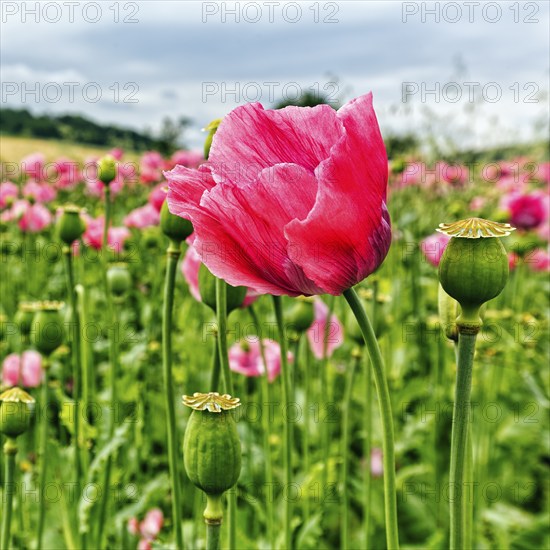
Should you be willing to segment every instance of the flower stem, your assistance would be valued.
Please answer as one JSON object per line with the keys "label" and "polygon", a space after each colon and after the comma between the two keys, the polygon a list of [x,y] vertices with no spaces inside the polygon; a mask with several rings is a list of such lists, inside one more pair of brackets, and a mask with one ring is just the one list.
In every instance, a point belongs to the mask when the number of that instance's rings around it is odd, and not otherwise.
{"label": "flower stem", "polygon": [[365,426],[365,436],[363,444],[363,454],[365,458],[365,467],[363,491],[363,516],[364,526],[365,548],[369,548],[370,532],[371,504],[372,487],[371,478],[372,427],[372,370],[367,358],[364,359],[364,389],[365,397],[364,404]]}
{"label": "flower stem", "polygon": [[[330,386],[328,382],[328,340],[330,336],[330,330],[335,300],[335,296],[330,295],[328,301],[328,307],[327,318],[323,333],[318,336],[322,338],[322,356],[320,368],[321,380],[321,398],[330,403],[329,395]],[[327,490],[328,486],[329,461],[330,457],[330,422],[325,418],[321,426],[322,431],[321,434],[323,465],[321,487],[321,491]]]}
{"label": "flower stem", "polygon": [[[304,391],[305,395],[304,406],[304,423],[303,446],[303,460],[306,479],[308,479],[310,474],[310,423],[311,386],[310,367],[310,363],[311,353],[308,345],[304,345]],[[304,517],[307,521],[310,515],[310,502],[309,495],[305,496],[304,509]]]}
{"label": "flower stem", "polygon": [[178,259],[180,255],[180,248],[178,243],[171,241],[167,251],[167,262],[164,292],[162,333],[163,351],[163,366],[168,448],[169,467],[171,480],[173,527],[177,550],[183,550],[183,540],[181,520],[181,490],[178,463],[177,440],[176,420],[174,400],[172,370],[172,321],[174,298],[175,277]]}
{"label": "flower stem", "polygon": [[47,420],[49,391],[48,390],[49,379],[48,375],[49,367],[48,363],[49,359],[45,359],[44,370],[44,378],[42,382],[40,406],[41,406],[40,425],[40,450],[39,452],[40,460],[39,483],[40,489],[39,515],[37,533],[37,546],[38,550],[42,549],[42,542],[45,519],[45,496],[46,476],[48,424]]}
{"label": "flower stem", "polygon": [[354,289],[350,288],[343,293],[356,318],[362,332],[371,362],[379,405],[382,425],[385,502],[386,538],[388,550],[397,550],[399,547],[397,513],[395,467],[394,444],[394,433],[390,395],[384,370],[384,362],[371,324],[366,314],[365,310]]}
{"label": "flower stem", "polygon": [[464,484],[467,460],[469,415],[473,360],[475,348],[476,335],[464,330],[459,326],[458,358],[454,408],[453,413],[451,448],[450,481],[450,550],[462,550],[465,546],[466,538],[465,525],[466,517],[470,512],[465,510],[464,497]]}
{"label": "flower stem", "polygon": [[[229,365],[227,338],[227,284],[223,279],[216,278],[216,310],[218,329],[218,351],[222,374],[224,382],[225,392],[233,396],[233,387]],[[236,494],[234,490],[230,490],[228,496],[229,549],[236,549]]]}
{"label": "flower stem", "polygon": [[3,449],[6,459],[5,458],[4,501],[4,509],[2,518],[2,522],[0,544],[0,548],[9,549],[11,522],[13,503],[13,498],[15,491],[15,456],[17,452],[17,447],[16,440],[12,438],[8,438],[4,444]]}
{"label": "flower stem", "polygon": [[219,550],[220,546],[221,523],[207,523],[206,544],[206,550]]}
{"label": "flower stem", "polygon": [[[289,398],[291,393],[289,372],[287,356],[287,344],[283,321],[282,304],[281,296],[273,296],[273,300],[278,331],[281,356],[281,371],[283,394],[283,398],[286,414],[284,420],[284,455],[285,485],[283,495],[289,490],[292,482],[292,427],[288,413]],[[285,519],[284,523],[285,541],[284,548],[287,550],[292,550],[293,546],[291,527],[292,511],[291,500],[285,497]]]}

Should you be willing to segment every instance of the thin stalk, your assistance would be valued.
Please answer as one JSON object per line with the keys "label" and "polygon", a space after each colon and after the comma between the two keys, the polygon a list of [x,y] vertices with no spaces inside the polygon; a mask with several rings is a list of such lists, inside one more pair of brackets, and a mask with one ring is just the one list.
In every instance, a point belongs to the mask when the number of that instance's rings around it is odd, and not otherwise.
{"label": "thin stalk", "polygon": [[264,367],[264,372],[261,378],[261,392],[263,404],[262,419],[262,437],[264,450],[265,472],[265,477],[267,489],[265,492],[266,496],[267,536],[270,548],[275,548],[274,525],[274,507],[273,496],[271,492],[273,485],[273,472],[271,452],[269,437],[270,437],[269,404],[271,402],[269,376],[266,359],[264,343],[261,337],[261,328],[259,319],[252,305],[249,305],[249,312],[256,327],[259,335],[259,343],[260,353]]}
{"label": "thin stalk", "polygon": [[[310,467],[310,427],[311,423],[310,418],[311,394],[310,360],[311,354],[309,346],[305,345],[304,348],[305,359],[304,357],[304,390],[305,394],[304,411],[304,424],[303,447],[303,451],[304,471],[307,479],[309,475]],[[304,515],[306,519],[310,517],[310,500],[308,494],[305,499],[304,508]]]}
{"label": "thin stalk", "polygon": [[390,397],[385,372],[384,362],[370,321],[367,316],[363,306],[354,289],[350,288],[343,293],[356,318],[362,332],[371,362],[379,405],[382,428],[383,458],[384,478],[386,533],[387,550],[395,550],[399,548],[397,513],[394,441],[394,431]]}
{"label": "thin stalk", "polygon": [[[218,345],[219,359],[226,393],[233,395],[233,387],[229,365],[227,338],[227,283],[221,279],[216,279],[216,310],[218,329]],[[228,492],[229,549],[236,549],[236,494],[234,490]]]}
{"label": "thin stalk", "polygon": [[[82,343],[80,359],[82,367],[82,410],[83,410],[88,422],[89,407],[90,402],[93,402],[93,385],[91,380],[92,376],[89,358],[89,348],[86,339]],[[86,301],[86,294],[84,286],[80,284],[76,285],[77,302],[79,310],[79,317],[81,320],[81,326],[86,328],[88,320],[88,313]]]}
{"label": "thin stalk", "polygon": [[221,523],[217,523],[213,524],[211,523],[207,523],[206,544],[206,550],[219,550],[220,546]]}
{"label": "thin stalk", "polygon": [[365,548],[369,548],[372,491],[371,474],[372,435],[372,370],[366,357],[364,363],[364,391],[365,397],[364,406],[365,428],[365,436],[363,444],[363,454],[365,458],[365,468],[363,490],[363,510],[364,526]]}
{"label": "thin stalk", "polygon": [[212,357],[212,361],[211,376],[210,385],[211,391],[219,391],[220,367],[220,363],[218,345],[218,335],[216,332],[215,337],[214,348],[214,352]]}
{"label": "thin stalk", "polygon": [[74,424],[73,445],[76,485],[77,494],[80,495],[82,474],[80,450],[79,439],[80,441],[80,374],[81,338],[80,321],[77,309],[77,303],[75,287],[72,248],[66,245],[63,249],[65,261],[69,299],[69,303],[71,310],[72,346],[71,351],[73,382],[73,395],[75,406],[74,412],[75,416]]}
{"label": "thin stalk", "polygon": [[[328,302],[328,315],[322,336],[323,352],[321,363],[321,398],[329,402],[330,385],[328,383],[328,339],[330,335],[330,329],[335,300],[335,296],[330,295]],[[322,472],[321,491],[327,490],[328,482],[328,476],[330,452],[330,425],[327,418],[324,418],[322,422],[321,442],[322,450],[323,468]]]}
{"label": "thin stalk", "polygon": [[452,430],[450,476],[450,550],[463,550],[466,544],[465,519],[469,512],[465,511],[464,496],[464,486],[468,444],[468,434],[471,386],[476,334],[466,333],[459,328],[458,359]]}
{"label": "thin stalk", "polygon": [[4,509],[2,517],[2,522],[0,544],[0,548],[9,549],[11,523],[13,504],[13,498],[15,491],[15,456],[17,452],[17,447],[16,440],[12,438],[8,438],[4,444],[3,449],[5,457],[4,502]]}
{"label": "thin stalk", "polygon": [[359,361],[360,356],[355,357],[351,364],[347,374],[343,405],[341,453],[342,461],[342,483],[341,516],[341,524],[340,543],[342,549],[350,548],[349,543],[349,504],[348,483],[350,464],[349,454],[350,438],[350,429],[351,407],[355,370]]}
{"label": "thin stalk", "polygon": [[167,262],[164,292],[162,329],[164,389],[165,394],[169,467],[171,480],[173,525],[175,542],[178,550],[183,550],[183,540],[181,514],[181,490],[178,463],[179,464],[177,448],[177,435],[172,372],[172,321],[176,270],[180,251],[179,243],[171,241],[167,251]]}
{"label": "thin stalk", "polygon": [[[292,481],[292,427],[288,413],[288,406],[291,393],[289,372],[287,356],[287,345],[283,319],[282,306],[282,301],[280,296],[273,296],[273,300],[278,331],[281,354],[281,371],[283,394],[283,401],[285,405],[286,414],[284,420],[284,457],[285,485],[283,494],[290,489]],[[291,529],[292,511],[291,499],[285,497],[285,518],[284,523],[285,541],[284,548],[287,550],[292,550],[293,545]]]}
{"label": "thin stalk", "polygon": [[38,550],[42,549],[42,543],[45,520],[45,492],[46,480],[47,450],[48,424],[47,419],[49,392],[48,387],[49,380],[48,373],[50,365],[48,363],[49,359],[45,359],[44,370],[44,378],[42,382],[40,405],[41,405],[40,426],[40,449],[39,453],[40,459],[39,482],[40,489],[39,510],[39,515],[37,531],[37,546]]}

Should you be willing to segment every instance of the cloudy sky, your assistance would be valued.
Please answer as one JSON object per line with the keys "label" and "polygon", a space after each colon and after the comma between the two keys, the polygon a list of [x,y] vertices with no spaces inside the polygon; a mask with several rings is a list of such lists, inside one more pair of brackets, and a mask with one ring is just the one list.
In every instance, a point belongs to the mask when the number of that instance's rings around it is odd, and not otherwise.
{"label": "cloudy sky", "polygon": [[80,112],[96,120],[143,129],[157,129],[163,117],[189,116],[194,121],[186,136],[189,146],[199,146],[204,138],[199,129],[243,102],[258,100],[267,106],[282,98],[292,98],[301,91],[323,92],[331,98],[345,100],[372,90],[383,132],[425,131],[466,144],[486,145],[544,135],[543,122],[548,119],[549,59],[549,2],[385,2],[365,1],[335,2],[191,2],[187,1],[13,2],[3,0],[0,5],[2,22],[1,55],[2,104],[28,108],[35,112]]}

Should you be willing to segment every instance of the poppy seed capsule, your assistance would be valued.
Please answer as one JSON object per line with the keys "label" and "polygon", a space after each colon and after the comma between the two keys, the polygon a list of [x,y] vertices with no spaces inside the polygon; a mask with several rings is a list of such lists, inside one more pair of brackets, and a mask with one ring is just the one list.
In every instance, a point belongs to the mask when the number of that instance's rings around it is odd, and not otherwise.
{"label": "poppy seed capsule", "polygon": [[65,244],[70,245],[75,241],[81,237],[85,230],[85,224],[80,215],[80,209],[75,206],[69,206],[64,208],[62,213],[58,220],[56,229],[59,237]]}
{"label": "poppy seed capsule", "polygon": [[439,280],[445,292],[459,303],[462,311],[458,321],[459,329],[461,322],[480,325],[478,311],[483,304],[499,295],[506,283],[509,271],[508,257],[504,246],[498,237],[508,235],[511,229],[509,225],[474,218],[453,224],[444,225],[438,230],[452,236],[441,259],[439,267]]}
{"label": "poppy seed capsule", "polygon": [[228,395],[222,395],[212,392],[208,394],[195,393],[192,397],[184,396],[183,402],[194,409],[188,421],[183,442],[184,464],[188,476],[194,485],[202,490],[208,495],[214,496],[220,495],[234,486],[239,478],[241,467],[241,447],[233,414],[230,410],[240,405],[239,400]]}
{"label": "poppy seed capsule", "polygon": [[98,160],[98,179],[105,185],[109,185],[116,177],[116,159],[111,155],[107,155]]}
{"label": "poppy seed capsule", "polygon": [[117,263],[110,266],[107,271],[107,280],[110,292],[115,297],[119,298],[124,296],[130,288],[132,284],[131,276],[125,263]]}
{"label": "poppy seed capsule", "polygon": [[29,428],[35,401],[28,393],[17,387],[14,387],[0,394],[0,432],[9,437],[14,438],[22,434]]}
{"label": "poppy seed capsule", "polygon": [[[204,264],[201,264],[199,270],[199,290],[202,302],[210,307],[214,311],[216,311],[216,282],[217,278],[212,274]],[[227,284],[227,289],[226,293],[227,297],[227,314],[236,309],[242,305],[246,296],[247,288],[242,286],[233,287],[233,286]]]}
{"label": "poppy seed capsule", "polygon": [[63,321],[59,312],[63,304],[59,302],[41,302],[36,305],[38,309],[34,315],[31,330],[31,340],[38,351],[45,355],[49,355],[53,351],[60,346],[63,341]]}
{"label": "poppy seed capsule", "polygon": [[165,235],[177,243],[180,243],[193,233],[193,227],[190,221],[179,216],[172,214],[169,210],[166,199],[161,207],[160,220],[160,225],[161,229]]}

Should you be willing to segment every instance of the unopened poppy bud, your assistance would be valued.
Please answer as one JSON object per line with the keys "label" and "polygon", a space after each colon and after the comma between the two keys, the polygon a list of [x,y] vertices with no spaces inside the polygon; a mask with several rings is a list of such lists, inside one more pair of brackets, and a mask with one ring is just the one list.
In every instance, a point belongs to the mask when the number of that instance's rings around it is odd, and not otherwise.
{"label": "unopened poppy bud", "polygon": [[203,130],[208,131],[208,134],[204,146],[204,156],[206,160],[208,159],[211,146],[213,138],[222,120],[223,119],[215,119],[207,125]]}
{"label": "unopened poppy bud", "polygon": [[[199,290],[202,302],[209,306],[214,311],[216,311],[216,282],[217,278],[212,274],[204,264],[201,264],[199,271]],[[227,289],[226,293],[227,297],[227,314],[236,309],[242,305],[246,296],[247,291],[246,287],[240,286],[234,287],[227,284]]]}
{"label": "unopened poppy bud", "polygon": [[447,246],[439,265],[439,279],[444,291],[459,303],[462,311],[457,321],[458,327],[469,325],[475,328],[480,326],[479,309],[483,304],[499,295],[507,281],[509,269],[507,253],[499,238],[508,235],[514,229],[508,224],[502,224],[478,218],[472,218],[451,224],[441,224],[438,230],[452,237]]}
{"label": "unopened poppy bud", "polygon": [[111,265],[110,265],[107,271],[107,281],[110,292],[116,298],[123,298],[131,287],[132,283],[132,279],[127,267],[127,264],[123,263],[116,263]]}
{"label": "unopened poppy bud", "polygon": [[35,401],[30,395],[18,387],[14,387],[0,394],[0,432],[8,437],[15,438],[22,434],[29,428]]}
{"label": "unopened poppy bud", "polygon": [[207,522],[221,522],[222,510],[219,497],[234,486],[239,478],[241,467],[241,447],[236,425],[231,409],[240,406],[240,400],[227,394],[221,395],[216,392],[196,393],[191,396],[183,396],[183,403],[194,409],[187,424],[183,443],[184,463],[185,469],[191,482],[209,497],[204,516]]}
{"label": "unopened poppy bud", "polygon": [[98,161],[98,179],[105,185],[109,185],[116,177],[116,159],[111,155],[106,155]]}
{"label": "unopened poppy bud", "polygon": [[59,311],[63,305],[61,302],[39,302],[37,305],[37,310],[33,318],[31,330],[31,340],[38,351],[47,356],[62,344],[63,340],[63,321]]}
{"label": "unopened poppy bud", "polygon": [[313,299],[308,297],[298,297],[292,307],[285,316],[285,318],[292,329],[299,333],[305,332],[312,324],[314,320],[314,312]]}
{"label": "unopened poppy bud", "polygon": [[66,206],[63,211],[58,220],[56,229],[59,237],[66,245],[70,245],[82,236],[86,228],[84,220],[80,217],[81,209],[75,206]]}
{"label": "unopened poppy bud", "polygon": [[181,217],[171,213],[168,207],[167,201],[164,201],[161,208],[160,219],[160,225],[161,229],[165,235],[177,243],[180,243],[193,233],[193,227],[190,221]]}

